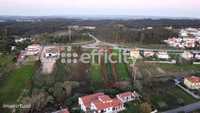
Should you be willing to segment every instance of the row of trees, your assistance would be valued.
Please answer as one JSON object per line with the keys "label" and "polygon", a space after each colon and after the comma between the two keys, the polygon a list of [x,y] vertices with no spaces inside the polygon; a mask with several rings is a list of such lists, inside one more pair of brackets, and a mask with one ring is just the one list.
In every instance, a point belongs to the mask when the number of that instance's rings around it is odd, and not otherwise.
{"label": "row of trees", "polygon": [[113,41],[118,43],[121,42],[127,43],[142,44],[162,44],[163,42],[163,40],[170,38],[168,37],[178,36],[178,33],[176,31],[172,30],[168,30],[161,27],[157,27],[153,29],[139,30],[133,30],[129,28],[123,28],[125,29],[119,28],[118,28],[110,26],[111,27],[102,27],[97,29],[96,34],[97,36],[103,40],[111,42],[113,42]]}
{"label": "row of trees", "polygon": [[9,33],[7,30],[8,29],[0,29],[0,53],[7,53],[11,52],[11,47],[15,45],[14,39]]}
{"label": "row of trees", "polygon": [[59,35],[59,33],[55,33],[49,34],[49,33],[41,35],[41,36],[35,38],[34,40],[38,41],[37,42],[46,44],[59,43],[63,44],[76,42],[85,41],[89,41],[92,39],[89,36],[81,32],[74,31],[70,34],[66,32],[68,31],[63,31],[64,34],[65,32],[67,33],[63,35]]}

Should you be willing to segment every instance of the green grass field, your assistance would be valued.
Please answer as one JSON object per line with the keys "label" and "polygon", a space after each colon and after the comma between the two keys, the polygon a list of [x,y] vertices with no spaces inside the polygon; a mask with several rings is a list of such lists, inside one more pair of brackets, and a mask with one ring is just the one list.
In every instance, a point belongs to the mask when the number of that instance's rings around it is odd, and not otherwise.
{"label": "green grass field", "polygon": [[[10,70],[9,66],[10,68],[10,65],[14,64],[13,63],[12,59],[13,61],[13,56],[9,55],[1,55],[0,58],[0,73],[4,72],[8,72]],[[8,68],[9,68],[9,69],[8,70]]]}
{"label": "green grass field", "polygon": [[[126,64],[122,62],[123,63],[118,63],[116,64],[116,68],[117,72],[116,72],[118,76],[119,80],[128,80],[130,79],[128,71],[128,64]],[[97,82],[101,82],[103,79],[101,75],[102,74],[101,72],[101,68],[100,64],[94,63],[92,64],[91,65],[91,71],[90,69],[91,74],[91,78],[92,80]],[[109,61],[107,64],[106,62],[106,71],[107,69],[108,78],[109,80],[113,80],[114,78],[112,76],[112,65]],[[120,55],[122,55],[120,51],[121,50],[115,49],[114,48],[112,52],[116,54],[115,56],[114,54],[114,58],[116,58]],[[97,62],[98,57],[96,55],[95,59],[95,62]]]}
{"label": "green grass field", "polygon": [[91,71],[90,69],[91,76],[90,76],[92,80],[92,81],[97,82],[102,82],[103,80],[102,75],[101,77],[100,65],[98,64],[92,64],[91,67]]}
{"label": "green grass field", "polygon": [[0,65],[3,66],[7,65],[8,64],[12,63],[12,60],[13,56],[9,55],[4,56],[6,55],[1,55],[0,58]]}
{"label": "green grass field", "polygon": [[[165,93],[155,94],[151,94],[151,100],[152,102],[156,107],[157,108],[162,111],[165,110],[163,111],[171,109],[178,107],[180,107],[182,103],[184,105],[185,105],[193,103],[199,101],[195,99],[194,98],[183,91],[179,88],[178,87],[174,87],[172,88],[168,89],[167,88]],[[162,104],[160,103],[165,103],[165,106],[163,107],[159,106]],[[164,86],[163,89],[165,88]],[[181,99],[181,103],[180,102]]]}
{"label": "green grass field", "polygon": [[130,79],[128,71],[127,64],[123,63],[119,63],[116,65],[118,76],[119,74],[119,79],[122,80],[129,80]]}
{"label": "green grass field", "polygon": [[10,72],[5,80],[1,83],[0,90],[0,103],[15,103],[17,99],[21,93],[22,90],[27,87],[28,82],[31,78],[33,74],[35,69],[34,64],[27,64],[29,65],[25,65],[21,67]]}

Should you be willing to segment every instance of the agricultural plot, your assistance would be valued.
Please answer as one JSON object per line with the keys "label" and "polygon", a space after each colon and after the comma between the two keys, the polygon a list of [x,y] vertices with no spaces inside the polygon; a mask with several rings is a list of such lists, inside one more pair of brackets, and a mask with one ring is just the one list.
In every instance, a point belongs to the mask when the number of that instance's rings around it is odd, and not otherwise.
{"label": "agricultural plot", "polygon": [[91,79],[95,82],[102,82],[103,80],[101,75],[100,66],[99,64],[92,64],[91,67],[91,71],[90,69],[91,75]]}
{"label": "agricultural plot", "polygon": [[[99,82],[105,79],[107,79],[107,81],[111,81],[120,80],[118,81],[125,80],[129,80],[128,65],[128,64],[121,62],[115,64],[110,62],[104,63],[102,65],[102,61],[100,64],[95,63],[91,64],[91,71],[90,69],[91,79],[94,81]],[[115,59],[120,55],[122,55],[120,51],[116,49],[114,49],[113,48],[112,53],[116,53],[115,54],[113,57],[113,59]],[[95,57],[95,61],[96,63],[99,58],[97,57]],[[104,58],[104,56],[101,57]],[[107,61],[109,60],[107,59],[106,59]]]}
{"label": "agricultural plot", "polygon": [[117,72],[119,76],[119,79],[122,80],[129,80],[130,79],[128,71],[128,67],[127,64],[123,63],[118,63],[117,66]]}

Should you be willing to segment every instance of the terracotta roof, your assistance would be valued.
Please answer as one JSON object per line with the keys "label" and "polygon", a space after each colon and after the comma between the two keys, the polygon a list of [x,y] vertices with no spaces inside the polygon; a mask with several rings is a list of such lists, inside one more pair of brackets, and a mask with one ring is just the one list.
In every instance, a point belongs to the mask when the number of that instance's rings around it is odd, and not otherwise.
{"label": "terracotta roof", "polygon": [[124,104],[118,99],[116,98],[114,99],[113,99],[109,101],[104,103],[99,100],[97,100],[94,102],[92,103],[96,106],[97,110],[101,110],[112,107],[118,107]]}
{"label": "terracotta roof", "polygon": [[194,76],[189,76],[191,77],[186,77],[186,79],[193,83],[200,83],[200,77]]}
{"label": "terracotta roof", "polygon": [[103,102],[111,101],[112,100],[109,96],[105,95],[101,96],[99,96],[98,99],[99,100]]}
{"label": "terracotta roof", "polygon": [[123,97],[127,97],[133,95],[133,93],[131,92],[123,92],[125,93],[121,93],[116,96]]}
{"label": "terracotta roof", "polygon": [[86,108],[89,107],[92,101],[98,100],[99,95],[100,96],[103,96],[105,94],[103,93],[96,93],[94,94],[81,97],[82,100],[84,105]]}

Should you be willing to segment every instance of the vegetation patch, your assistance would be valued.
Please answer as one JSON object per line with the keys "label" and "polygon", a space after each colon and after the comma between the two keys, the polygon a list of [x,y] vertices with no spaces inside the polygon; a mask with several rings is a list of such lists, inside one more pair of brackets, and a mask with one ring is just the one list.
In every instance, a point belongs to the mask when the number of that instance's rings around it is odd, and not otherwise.
{"label": "vegetation patch", "polygon": [[129,103],[125,105],[126,109],[127,110],[125,110],[120,113],[139,113],[139,104],[133,102],[129,102]]}
{"label": "vegetation patch", "polygon": [[117,69],[117,72],[119,76],[120,80],[128,80],[131,78],[129,76],[127,64],[123,63],[117,63],[117,67],[116,65]]}
{"label": "vegetation patch", "polygon": [[23,89],[27,88],[27,86],[28,86],[33,74],[34,74],[35,67],[34,64],[28,64],[30,65],[25,65],[21,67],[16,69],[9,73],[9,74],[5,81],[1,84],[0,89],[1,89],[0,92],[0,103],[11,103],[16,102],[17,99],[20,95]]}
{"label": "vegetation patch", "polygon": [[[156,106],[157,109],[163,111],[176,108],[181,106],[193,103],[199,101],[195,99],[194,98],[183,91],[174,84],[168,81],[169,82],[162,82],[152,83],[147,86],[145,86],[145,89],[144,89],[146,97],[149,97],[150,100],[154,106]],[[160,84],[162,84],[162,87],[160,87]]]}
{"label": "vegetation patch", "polygon": [[100,69],[100,65],[98,64],[93,64],[92,63],[90,72],[91,76],[90,76],[92,80],[92,81],[97,82],[102,82],[102,78]]}

